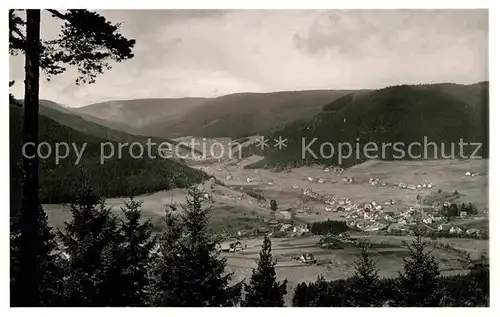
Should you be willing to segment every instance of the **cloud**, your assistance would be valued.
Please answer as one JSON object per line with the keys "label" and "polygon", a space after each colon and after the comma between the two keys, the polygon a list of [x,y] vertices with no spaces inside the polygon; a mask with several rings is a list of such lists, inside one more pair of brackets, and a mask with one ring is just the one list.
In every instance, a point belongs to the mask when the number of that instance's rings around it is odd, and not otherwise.
{"label": "cloud", "polygon": [[[106,100],[162,97],[211,96],[248,91],[260,92],[283,90],[360,88],[375,88],[394,84],[448,81],[462,83],[470,83],[487,79],[488,15],[486,10],[232,10],[228,11],[196,10],[161,10],[121,11],[115,10],[100,12],[113,22],[123,22],[122,31],[125,36],[137,39],[135,58],[113,65],[113,69],[100,76],[95,84],[74,86],[75,72],[71,71],[56,77],[49,83],[41,83],[41,96],[70,106],[77,106]],[[13,91],[22,98],[22,58],[11,58],[11,78],[19,81]],[[56,25],[47,23],[41,29],[47,34],[56,33]]]}

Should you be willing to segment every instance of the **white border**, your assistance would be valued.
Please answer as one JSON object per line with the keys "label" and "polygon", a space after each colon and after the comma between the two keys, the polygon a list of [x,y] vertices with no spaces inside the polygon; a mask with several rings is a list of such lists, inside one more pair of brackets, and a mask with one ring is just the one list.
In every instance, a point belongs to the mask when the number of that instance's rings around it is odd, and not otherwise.
{"label": "white border", "polygon": [[[66,1],[25,1],[2,1],[3,12],[2,19],[2,51],[5,56],[0,61],[4,82],[2,87],[6,90],[3,95],[5,99],[8,93],[7,34],[8,23],[7,18],[7,8],[33,8],[42,7],[58,8],[127,9],[182,8],[191,9],[196,8],[219,9],[223,8],[240,9],[384,9],[406,8],[410,9],[443,8],[490,8],[490,14],[490,101],[490,212],[490,227],[497,226],[499,220],[500,204],[499,192],[500,186],[499,148],[498,143],[500,128],[495,119],[500,118],[498,106],[499,94],[493,87],[498,88],[498,57],[500,53],[498,42],[491,39],[499,39],[500,19],[495,1],[477,0],[465,0],[375,1],[350,0],[346,1],[319,1],[315,0],[301,1],[294,0],[280,1],[259,0],[243,1],[200,0],[164,1],[150,1],[146,0],[130,2],[108,1],[99,0],[71,1],[71,5]],[[2,180],[0,184],[0,199],[4,206],[1,219],[2,241],[0,245],[2,252],[1,267],[2,273],[0,283],[2,308],[9,307],[9,240],[8,236],[9,226],[7,201],[9,201],[9,155],[8,141],[9,135],[8,108],[5,104],[0,110],[1,125],[0,140],[1,144],[0,169]],[[267,311],[254,311],[250,309],[241,309],[237,311],[233,309],[214,309],[204,310],[205,314],[253,316],[258,313],[285,315],[289,317],[310,314],[362,316],[364,312],[359,309],[338,308],[333,311],[327,308],[299,310],[295,309]],[[500,306],[499,290],[496,283],[500,281],[496,268],[498,267],[498,254],[494,247],[499,237],[495,230],[490,230],[491,234],[490,244],[491,274],[491,306],[496,310]],[[132,310],[128,309],[117,309],[111,313],[123,316],[135,316],[146,313],[163,317],[172,314],[176,315],[195,316],[201,312],[195,309],[149,308]],[[18,309],[16,313],[37,315],[42,314],[53,316],[87,316],[89,311],[77,309],[34,309]],[[371,309],[369,314],[385,316],[418,315],[424,313],[416,309],[406,309],[402,308],[388,309]],[[492,313],[492,309],[476,311],[442,308],[425,310],[425,314],[453,314],[457,316],[487,313]],[[95,309],[93,312],[99,315],[107,313],[102,309]]]}

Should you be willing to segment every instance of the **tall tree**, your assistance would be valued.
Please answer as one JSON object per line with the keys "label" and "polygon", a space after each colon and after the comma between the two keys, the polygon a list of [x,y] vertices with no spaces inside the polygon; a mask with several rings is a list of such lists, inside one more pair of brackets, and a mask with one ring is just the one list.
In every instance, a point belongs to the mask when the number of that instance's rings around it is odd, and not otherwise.
{"label": "tall tree", "polygon": [[[23,160],[24,179],[23,196],[19,215],[15,217],[16,222],[12,229],[14,236],[13,243],[17,245],[12,248],[16,250],[13,254],[11,265],[15,266],[11,272],[16,276],[12,277],[12,289],[11,304],[23,306],[36,306],[42,303],[41,292],[41,283],[42,277],[45,273],[42,269],[46,267],[45,261],[50,260],[49,255],[54,246],[45,215],[38,200],[38,162],[34,148],[29,148]],[[26,36],[23,44],[25,49],[25,101],[24,130],[24,142],[38,144],[38,106],[39,85],[40,25],[40,10],[27,10],[26,17]],[[22,23],[18,21],[12,23]]]}
{"label": "tall tree", "polygon": [[233,287],[228,287],[232,274],[226,273],[226,260],[221,257],[217,246],[219,242],[214,236],[208,232],[208,214],[210,209],[204,206],[206,199],[203,192],[195,188],[190,188],[183,209],[184,213],[180,215],[167,214],[165,218],[165,229],[160,239],[158,252],[153,265],[151,290],[151,305],[156,306],[196,307],[213,306],[218,307],[235,305],[239,298],[239,291]]}
{"label": "tall tree", "polygon": [[125,201],[125,207],[121,209],[125,219],[121,221],[120,232],[122,243],[118,261],[122,273],[117,287],[121,295],[120,299],[119,306],[144,306],[147,301],[148,271],[150,260],[150,255],[155,245],[155,240],[152,236],[152,225],[150,220],[140,223],[142,213],[141,210],[142,202],[136,201],[131,197],[129,201]]}
{"label": "tall tree", "polygon": [[251,307],[284,307],[284,296],[287,292],[287,280],[281,282],[277,281],[275,268],[276,262],[273,260],[271,250],[271,241],[269,237],[265,236],[257,268],[253,270],[249,285],[244,285],[245,297],[242,303],[242,306]]}
{"label": "tall tree", "polygon": [[116,217],[106,208],[104,200],[96,195],[85,182],[78,194],[78,198],[71,205],[72,220],[66,223],[65,230],[59,234],[69,258],[65,281],[65,296],[68,304],[72,306],[119,306],[122,291],[119,287],[122,267],[119,266],[120,240]]}
{"label": "tall tree", "polygon": [[440,273],[439,265],[431,254],[432,251],[426,251],[427,243],[423,240],[420,227],[414,230],[415,238],[411,244],[406,244],[409,251],[409,257],[404,259],[404,271],[399,273],[399,278],[396,305],[403,307],[435,307],[439,306],[443,294],[442,289],[439,283]]}
{"label": "tall tree", "polygon": [[358,307],[377,307],[382,305],[382,297],[379,280],[378,270],[376,267],[376,263],[369,253],[369,246],[366,242],[362,242],[360,248],[361,248],[361,252],[355,264],[355,271],[354,276],[350,278],[349,289],[348,303],[353,306]]}
{"label": "tall tree", "polygon": [[[126,39],[118,32],[119,24],[112,24],[99,14],[86,10],[68,10],[63,13],[56,10],[47,10],[54,18],[64,21],[58,39],[43,41],[40,37],[40,27],[41,13],[39,9],[26,10],[26,19],[24,20],[13,10],[9,10],[9,52],[13,55],[23,53],[25,57],[24,125],[23,130],[24,144],[30,142],[35,146],[26,148],[26,154],[23,158],[23,194],[21,207],[12,230],[16,236],[11,242],[18,244],[12,247],[16,250],[11,258],[12,264],[19,266],[12,270],[12,303],[23,306],[36,306],[45,304],[41,297],[41,279],[46,273],[45,268],[52,265],[46,265],[40,261],[51,260],[47,257],[52,247],[46,216],[39,202],[38,193],[39,189],[38,168],[39,162],[36,150],[38,142],[39,81],[41,68],[48,76],[62,73],[66,70],[65,65],[75,66],[80,74],[77,79],[77,83],[86,82],[93,83],[97,75],[110,68],[109,59],[117,62],[134,57],[131,50],[136,41]],[[16,291],[23,289],[22,295]]]}

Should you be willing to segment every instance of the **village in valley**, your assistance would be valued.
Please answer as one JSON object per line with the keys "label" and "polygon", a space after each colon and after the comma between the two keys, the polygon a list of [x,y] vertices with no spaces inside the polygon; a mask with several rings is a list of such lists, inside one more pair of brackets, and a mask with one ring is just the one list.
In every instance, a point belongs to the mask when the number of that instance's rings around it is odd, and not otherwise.
{"label": "village in valley", "polygon": [[484,189],[487,184],[487,160],[410,162],[392,162],[370,161],[345,169],[333,166],[311,166],[289,169],[255,169],[245,167],[261,158],[252,156],[243,159],[212,160],[194,166],[213,176],[204,186],[206,197],[210,199],[211,213],[219,225],[216,230],[225,238],[219,247],[233,272],[241,279],[247,278],[256,265],[263,235],[271,236],[278,274],[291,281],[291,286],[303,275],[312,282],[319,274],[332,279],[339,278],[351,272],[360,241],[368,241],[373,246],[381,267],[381,275],[393,276],[406,251],[402,246],[413,237],[413,229],[417,224],[425,229],[425,234],[440,250],[437,257],[446,272],[456,272],[465,269],[460,259],[466,252],[477,259],[488,253],[488,222],[487,194]]}
{"label": "village in valley", "polygon": [[[402,181],[394,182],[377,178],[364,179],[347,175],[348,171],[338,167],[323,167],[321,176],[306,176],[301,179],[302,185],[295,183],[280,191],[293,193],[300,201],[291,206],[280,204],[275,211],[270,211],[267,222],[273,231],[284,232],[291,237],[308,233],[307,220],[301,223],[300,219],[310,218],[344,220],[350,229],[361,232],[370,232],[382,234],[410,234],[412,226],[421,223],[432,233],[453,236],[465,236],[476,238],[487,235],[487,229],[483,226],[474,227],[474,223],[479,223],[488,218],[488,208],[479,209],[471,202],[465,203],[467,197],[454,189],[443,190],[430,181],[417,183],[411,183]],[[255,204],[269,209],[270,201],[261,193],[273,186],[279,186],[279,179],[273,180],[271,176],[279,174],[287,176],[291,179],[295,178],[291,170],[270,173],[269,179],[262,179],[261,171],[254,170],[253,175],[237,177],[229,165],[224,168],[218,167],[214,169],[216,174],[229,174],[224,177],[220,177],[222,181],[231,184],[241,182],[240,187],[232,187],[242,192],[240,196],[224,198],[241,201],[246,199],[249,204]],[[375,190],[404,192],[405,198],[392,198],[384,200],[372,199],[356,199],[349,196],[326,192],[320,189],[315,192],[314,187],[332,187],[328,185],[345,187],[350,185],[357,188],[369,186]],[[480,178],[480,171],[464,172],[465,181],[472,177]],[[245,191],[244,188],[263,187],[259,193]],[[238,230],[240,237],[243,230]]]}
{"label": "village in valley", "polygon": [[[411,161],[369,161],[344,169],[339,167],[314,165],[287,169],[247,168],[263,158],[255,155],[240,159],[192,159],[190,166],[202,170],[212,177],[202,185],[206,206],[210,208],[210,227],[221,239],[219,247],[236,282],[247,279],[257,265],[263,235],[271,236],[278,277],[288,279],[290,294],[298,282],[316,280],[319,275],[331,280],[344,278],[353,272],[353,264],[359,252],[359,242],[366,241],[370,244],[382,276],[395,276],[402,264],[408,250],[403,246],[413,238],[413,229],[417,224],[424,229],[425,237],[437,248],[433,251],[445,274],[458,274],[468,267],[462,259],[466,253],[476,260],[488,255],[488,233],[487,160]],[[142,208],[144,216],[153,220],[153,224],[160,224],[165,210],[175,213],[181,212],[186,193],[182,188],[136,197],[143,202]],[[52,223],[61,222],[65,219],[55,219],[62,207],[45,205]],[[111,198],[106,201],[112,209],[119,210],[123,199]]]}

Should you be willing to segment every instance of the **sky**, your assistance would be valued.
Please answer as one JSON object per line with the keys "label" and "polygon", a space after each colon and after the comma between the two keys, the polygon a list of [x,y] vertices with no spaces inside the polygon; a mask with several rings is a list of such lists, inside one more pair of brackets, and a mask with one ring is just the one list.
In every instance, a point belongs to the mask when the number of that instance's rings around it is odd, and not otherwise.
{"label": "sky", "polygon": [[[382,88],[389,85],[446,82],[468,84],[488,80],[488,10],[449,10],[186,10],[107,10],[97,11],[113,22],[122,23],[121,34],[137,40],[134,50],[135,57],[118,64],[112,64],[113,68],[100,76],[94,84],[75,85],[76,71],[70,70],[47,81],[43,78],[40,85],[40,97],[54,101],[69,107],[74,107],[112,100],[150,98],[212,97],[241,92],[265,92],[289,90]],[[10,57],[10,79],[17,82],[11,90],[17,98],[22,98],[24,57]],[[61,26],[47,14],[42,14],[42,38],[54,38]]]}

